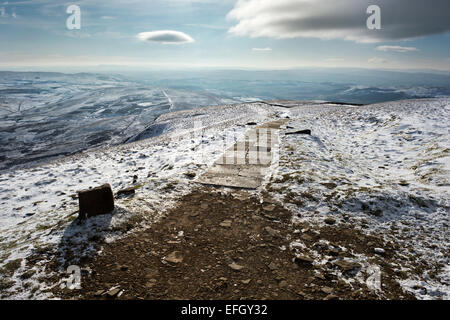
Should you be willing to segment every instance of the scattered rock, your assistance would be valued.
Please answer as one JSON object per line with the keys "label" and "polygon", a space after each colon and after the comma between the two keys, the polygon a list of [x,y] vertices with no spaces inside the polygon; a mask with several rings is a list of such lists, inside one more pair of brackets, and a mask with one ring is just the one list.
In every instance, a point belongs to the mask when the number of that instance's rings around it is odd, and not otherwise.
{"label": "scattered rock", "polygon": [[125,271],[123,272],[128,271],[129,267],[128,269],[128,266],[122,265],[123,266],[119,266],[120,271]]}
{"label": "scattered rock", "polygon": [[325,296],[325,300],[337,300],[339,299],[338,296],[331,294],[329,295],[326,297]]}
{"label": "scattered rock", "polygon": [[332,293],[333,291],[333,289],[329,287],[322,287],[321,290],[323,292],[326,294],[328,294],[328,295]]}
{"label": "scattered rock", "polygon": [[221,277],[216,282],[213,287],[214,287],[214,291],[219,292],[226,290],[228,286],[227,282],[227,278]]}
{"label": "scattered rock", "polygon": [[326,224],[331,225],[335,224],[336,222],[336,220],[335,219],[331,217],[327,217],[324,221]]}
{"label": "scattered rock", "polygon": [[156,285],[157,281],[156,279],[151,279],[146,283],[146,287],[150,289]]}
{"label": "scattered rock", "polygon": [[317,279],[324,280],[326,280],[326,278],[323,274],[319,273],[317,274],[316,274],[313,276]]}
{"label": "scattered rock", "polygon": [[335,248],[331,248],[328,250],[328,254],[332,256],[338,256],[340,252],[339,249]]}
{"label": "scattered rock", "polygon": [[94,295],[95,297],[99,297],[102,296],[105,291],[106,290],[99,290],[95,292]]}
{"label": "scattered rock", "polygon": [[377,210],[370,211],[370,215],[371,214],[375,216],[380,217],[383,215],[383,211],[381,209],[377,209]]}
{"label": "scattered rock", "polygon": [[385,250],[381,248],[374,248],[374,252],[377,254],[380,254],[381,255],[385,253]]}
{"label": "scattered rock", "polygon": [[189,171],[191,172],[186,172],[184,175],[188,178],[192,179],[196,177],[196,173],[194,172]]}
{"label": "scattered rock", "polygon": [[246,285],[250,283],[251,281],[251,279],[246,279],[248,280],[241,280],[242,283]]}
{"label": "scattered rock", "polygon": [[280,231],[274,229],[269,226],[267,227],[265,227],[265,231],[271,236],[273,237],[277,237],[280,236]]}
{"label": "scattered rock", "polygon": [[329,182],[327,183],[321,183],[322,185],[329,189],[334,189],[338,186],[337,185],[336,183]]}
{"label": "scattered rock", "polygon": [[359,263],[347,261],[345,260],[340,260],[333,263],[333,264],[337,266],[345,273],[352,271],[361,267],[361,266]]}
{"label": "scattered rock", "polygon": [[183,257],[180,251],[174,251],[166,257],[163,259],[167,262],[175,264],[181,263],[183,261]]}
{"label": "scattered rock", "polygon": [[271,212],[275,209],[275,205],[271,204],[272,205],[268,205],[264,207],[263,208],[264,211]]}
{"label": "scattered rock", "polygon": [[278,269],[278,265],[273,262],[271,262],[268,266],[268,268],[272,271],[274,271]]}
{"label": "scattered rock", "polygon": [[302,234],[302,236],[300,238],[305,241],[312,241],[313,239],[312,237],[306,234]]}
{"label": "scattered rock", "polygon": [[98,215],[111,213],[114,209],[114,199],[112,190],[110,184],[106,184],[99,187],[87,190],[78,191],[79,203],[79,216],[82,220],[87,217],[97,216]]}
{"label": "scattered rock", "polygon": [[220,222],[220,226],[226,228],[230,228],[232,224],[232,221],[230,220],[224,220],[221,224]]}
{"label": "scattered rock", "polygon": [[294,259],[294,261],[298,264],[312,264],[314,260],[310,257],[305,255],[296,255]]}
{"label": "scattered rock", "polygon": [[131,197],[135,195],[135,189],[134,187],[130,187],[128,188],[122,189],[117,192],[116,197],[116,198]]}
{"label": "scattered rock", "polygon": [[276,220],[276,216],[268,214],[269,213],[265,212],[264,211],[263,216],[269,220],[273,220],[272,221]]}
{"label": "scattered rock", "polygon": [[118,295],[121,290],[120,288],[111,288],[107,293],[108,298],[114,298]]}
{"label": "scattered rock", "polygon": [[231,269],[235,271],[239,271],[243,269],[244,267],[235,263],[234,261],[233,263],[232,263],[228,265]]}
{"label": "scattered rock", "polygon": [[307,295],[303,292],[304,291],[299,290],[295,293],[298,293],[296,294],[303,298]]}

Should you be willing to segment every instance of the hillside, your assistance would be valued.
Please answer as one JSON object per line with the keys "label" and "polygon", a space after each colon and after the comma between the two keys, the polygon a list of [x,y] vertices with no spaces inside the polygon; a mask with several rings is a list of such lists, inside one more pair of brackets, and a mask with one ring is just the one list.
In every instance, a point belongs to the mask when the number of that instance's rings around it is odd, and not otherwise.
{"label": "hillside", "polygon": [[[119,298],[203,298],[368,299],[450,299],[449,241],[449,143],[448,122],[450,109],[449,98],[410,100],[362,106],[355,106],[306,102],[275,101],[202,108],[163,114],[149,127],[132,138],[129,144],[94,149],[31,168],[0,173],[0,238],[1,298],[104,298],[117,287]],[[248,141],[249,131],[281,119],[269,144],[262,147],[270,150],[270,163],[264,167],[261,180],[255,188],[233,188],[202,183],[202,178],[233,145]],[[133,186],[137,193],[132,197],[116,199],[116,211],[82,222],[76,220],[78,207],[77,191],[109,182],[114,191]],[[82,266],[82,290],[60,289],[69,265]],[[305,129],[311,130],[311,135],[297,133]]]}

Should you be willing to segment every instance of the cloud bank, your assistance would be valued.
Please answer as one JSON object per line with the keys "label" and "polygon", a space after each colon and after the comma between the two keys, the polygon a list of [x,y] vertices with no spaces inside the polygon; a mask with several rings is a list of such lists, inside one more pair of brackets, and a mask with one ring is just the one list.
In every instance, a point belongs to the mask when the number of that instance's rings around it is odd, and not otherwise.
{"label": "cloud bank", "polygon": [[272,48],[268,47],[266,48],[252,48],[252,51],[261,52],[268,52],[272,51]]}
{"label": "cloud bank", "polygon": [[182,32],[170,30],[161,30],[159,31],[144,32],[137,34],[137,38],[141,41],[153,42],[165,44],[176,44],[191,43],[196,41],[192,37]]}
{"label": "cloud bank", "polygon": [[[231,20],[237,21],[236,25],[229,29],[230,33],[238,36],[284,38],[309,38],[332,39],[344,39],[359,42],[375,42],[400,40],[447,32],[450,28],[450,20],[447,15],[450,10],[450,0],[434,0],[430,2],[422,0],[327,0],[239,0],[226,17]],[[366,22],[369,15],[366,11],[369,5],[378,5],[381,9],[381,30],[368,30]]]}
{"label": "cloud bank", "polygon": [[417,48],[413,47],[392,46],[379,46],[376,48],[378,51],[382,51],[389,52],[387,51],[402,52],[400,53],[406,52],[410,52],[419,51]]}

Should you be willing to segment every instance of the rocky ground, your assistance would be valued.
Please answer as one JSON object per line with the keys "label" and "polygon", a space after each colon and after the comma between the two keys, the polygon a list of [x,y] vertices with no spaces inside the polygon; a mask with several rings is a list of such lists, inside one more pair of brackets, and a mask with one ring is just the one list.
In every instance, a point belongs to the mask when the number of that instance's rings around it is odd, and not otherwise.
{"label": "rocky ground", "polygon": [[[74,290],[55,288],[54,294],[65,299],[285,299],[415,299],[412,295],[404,293],[394,278],[394,272],[390,266],[390,260],[395,258],[395,244],[386,242],[374,235],[366,235],[330,220],[328,225],[321,227],[305,224],[291,224],[291,213],[273,199],[265,197],[261,199],[246,191],[225,192],[213,187],[202,187],[183,197],[176,208],[170,210],[164,218],[149,229],[104,246],[101,254],[83,264],[82,290]],[[360,254],[364,254],[381,267],[382,289],[377,291],[365,282],[354,279],[361,271],[362,265],[351,261]],[[320,252],[320,258],[303,254],[292,244],[295,239],[302,240],[308,247],[315,248]],[[384,253],[376,253],[374,248],[384,248]],[[55,259],[53,268],[59,267]],[[327,259],[324,265],[317,262]],[[364,279],[371,275],[365,274]]]}

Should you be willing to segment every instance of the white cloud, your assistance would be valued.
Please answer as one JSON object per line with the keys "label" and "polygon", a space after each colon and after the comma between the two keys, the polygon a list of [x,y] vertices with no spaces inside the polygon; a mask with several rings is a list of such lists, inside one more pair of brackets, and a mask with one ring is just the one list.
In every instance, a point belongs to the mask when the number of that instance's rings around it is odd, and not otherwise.
{"label": "white cloud", "polygon": [[385,59],[377,57],[374,57],[367,60],[369,61],[367,62],[375,64],[385,63],[389,62]]}
{"label": "white cloud", "polygon": [[[447,15],[450,10],[450,0],[435,0],[431,3],[423,0],[329,0],[238,0],[233,9],[228,14],[228,19],[237,21],[236,25],[229,29],[230,33],[241,36],[258,37],[287,38],[345,39],[360,42],[374,42],[405,39],[446,32],[450,30],[450,20]],[[366,12],[369,5],[375,5],[381,7],[381,30],[369,30],[365,22],[369,16]]]}
{"label": "white cloud", "polygon": [[138,34],[137,37],[140,41],[156,42],[164,44],[176,44],[191,43],[196,41],[192,37],[184,33],[179,31],[165,30],[158,31],[144,32]]}
{"label": "white cloud", "polygon": [[266,48],[252,48],[252,51],[259,52],[268,52],[272,51],[272,48],[268,47]]}
{"label": "white cloud", "polygon": [[402,52],[410,52],[419,51],[417,48],[413,47],[392,46],[390,46],[386,45],[384,46],[379,46],[376,48],[378,51],[382,51],[389,52],[387,51]]}

